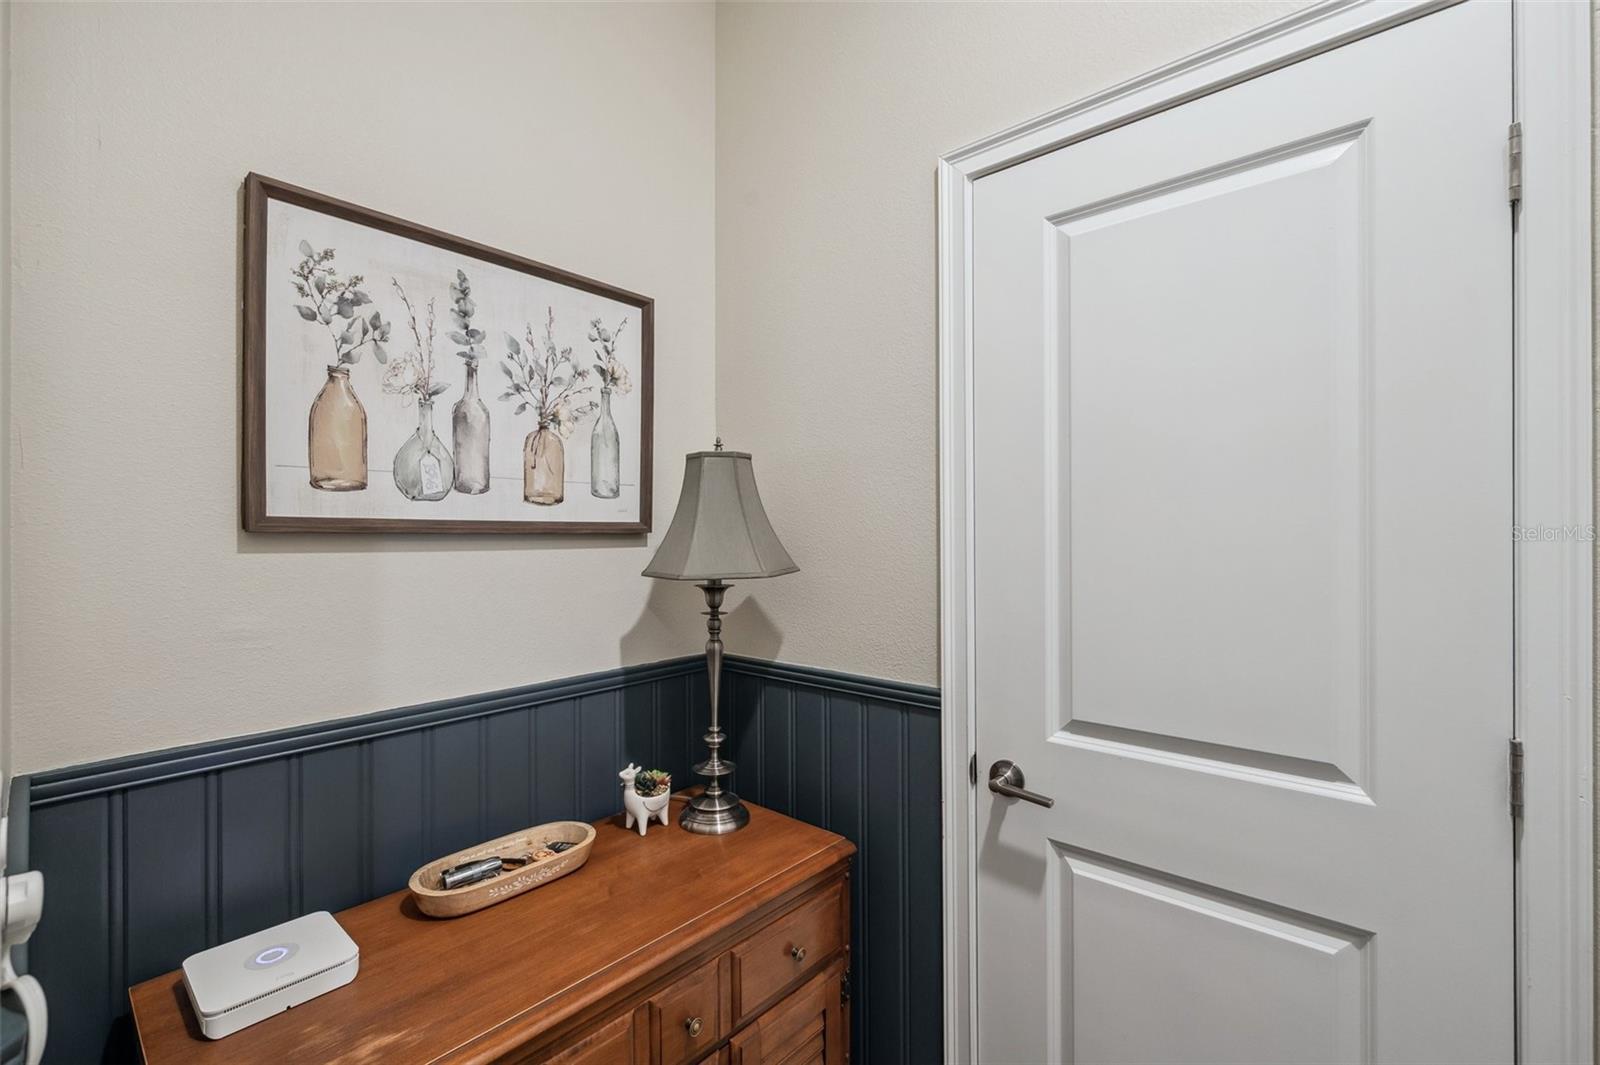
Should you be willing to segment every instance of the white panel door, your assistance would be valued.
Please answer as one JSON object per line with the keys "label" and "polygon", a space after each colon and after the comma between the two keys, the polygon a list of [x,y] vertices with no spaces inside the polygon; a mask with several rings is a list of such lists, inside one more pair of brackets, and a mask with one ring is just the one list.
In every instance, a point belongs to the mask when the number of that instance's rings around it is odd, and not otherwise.
{"label": "white panel door", "polygon": [[[1512,828],[1507,807],[1507,743],[1512,729],[1511,228],[1505,188],[1511,77],[1508,5],[1458,5],[979,179],[973,189],[973,396],[978,1034],[982,1062],[1509,1062],[1513,1056]],[[983,784],[995,760],[1013,760],[1053,808],[993,793]]]}

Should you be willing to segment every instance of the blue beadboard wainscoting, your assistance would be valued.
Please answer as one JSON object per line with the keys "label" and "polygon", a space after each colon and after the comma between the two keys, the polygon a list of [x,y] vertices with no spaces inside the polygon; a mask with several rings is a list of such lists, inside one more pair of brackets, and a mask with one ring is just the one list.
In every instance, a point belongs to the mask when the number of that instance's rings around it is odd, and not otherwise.
{"label": "blue beadboard wainscoting", "polygon": [[[628,761],[669,769],[679,787],[695,782],[688,766],[702,757],[707,711],[704,659],[693,657],[42,773],[27,781],[25,859],[47,877],[45,916],[28,950],[29,967],[45,986],[52,1014],[47,1062],[136,1061],[126,987],[174,968],[193,952],[315,909],[335,911],[402,888],[411,872],[431,858],[528,825],[556,819],[595,820],[619,809],[617,770]],[[725,720],[740,767],[733,786],[753,801],[841,833],[860,848],[853,877],[852,1057],[862,1063],[935,1062],[942,1058],[938,695],[937,690],[734,657],[725,664]]]}

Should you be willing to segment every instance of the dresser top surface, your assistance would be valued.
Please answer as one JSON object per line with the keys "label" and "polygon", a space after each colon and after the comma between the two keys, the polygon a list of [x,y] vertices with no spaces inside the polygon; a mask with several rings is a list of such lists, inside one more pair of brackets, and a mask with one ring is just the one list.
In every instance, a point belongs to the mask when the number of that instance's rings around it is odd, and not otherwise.
{"label": "dresser top surface", "polygon": [[725,836],[701,836],[656,824],[645,838],[623,828],[620,816],[596,823],[597,837],[586,865],[564,878],[464,917],[437,920],[423,915],[403,890],[338,913],[337,920],[360,948],[360,969],[352,983],[218,1041],[201,1036],[177,970],[137,985],[129,993],[146,1062],[431,1061],[443,1056],[489,1059],[650,976],[664,962],[764,912],[835,871],[855,849],[844,838],[749,803],[751,821],[745,829]]}

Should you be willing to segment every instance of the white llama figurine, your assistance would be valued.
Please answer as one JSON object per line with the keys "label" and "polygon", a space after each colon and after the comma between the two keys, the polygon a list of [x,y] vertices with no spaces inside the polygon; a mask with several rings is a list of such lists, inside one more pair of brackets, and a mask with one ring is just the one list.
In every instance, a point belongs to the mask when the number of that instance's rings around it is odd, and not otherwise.
{"label": "white llama figurine", "polygon": [[646,835],[647,824],[654,817],[664,826],[668,824],[667,810],[670,800],[670,788],[659,795],[648,797],[639,795],[634,787],[635,778],[642,768],[630,763],[619,775],[622,782],[625,819],[625,828],[632,828],[637,824],[638,835]]}

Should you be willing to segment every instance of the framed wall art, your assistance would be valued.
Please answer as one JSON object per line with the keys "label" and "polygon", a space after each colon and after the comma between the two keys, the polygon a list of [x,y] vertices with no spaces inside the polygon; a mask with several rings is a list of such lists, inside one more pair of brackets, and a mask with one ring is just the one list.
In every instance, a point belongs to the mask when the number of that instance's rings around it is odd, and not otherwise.
{"label": "framed wall art", "polygon": [[653,301],[635,293],[252,173],[246,178],[242,518],[246,531],[351,531],[639,533],[650,531]]}

